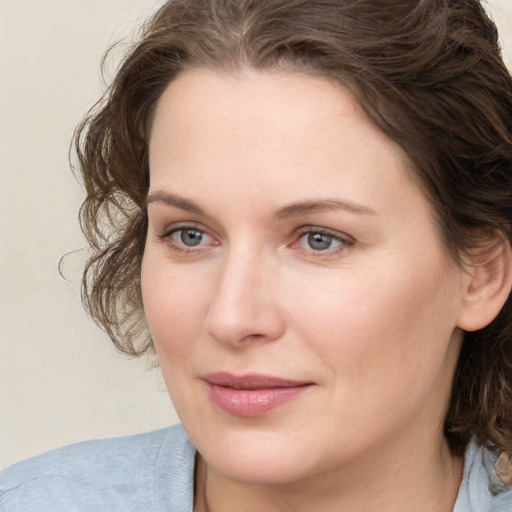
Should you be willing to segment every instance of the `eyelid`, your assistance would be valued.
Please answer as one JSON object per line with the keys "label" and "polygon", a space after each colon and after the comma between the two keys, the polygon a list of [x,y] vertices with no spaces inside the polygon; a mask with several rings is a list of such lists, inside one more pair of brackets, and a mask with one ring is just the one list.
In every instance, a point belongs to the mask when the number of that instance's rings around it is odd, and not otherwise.
{"label": "eyelid", "polygon": [[172,233],[182,229],[196,229],[197,231],[201,231],[209,234],[207,229],[199,223],[191,221],[183,221],[181,222],[177,222],[170,225],[166,225],[166,227],[157,234],[157,238],[163,239],[169,237]]}
{"label": "eyelid", "polygon": [[297,233],[301,238],[304,234],[317,233],[333,237],[347,243],[355,242],[354,238],[347,234],[346,233],[331,229],[318,226],[308,225],[310,226],[303,226],[297,230]]}

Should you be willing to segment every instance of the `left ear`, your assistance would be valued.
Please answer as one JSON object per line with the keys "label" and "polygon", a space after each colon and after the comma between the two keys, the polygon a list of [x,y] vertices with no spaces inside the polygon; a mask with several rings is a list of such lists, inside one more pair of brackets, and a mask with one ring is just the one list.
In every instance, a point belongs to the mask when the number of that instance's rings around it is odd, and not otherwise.
{"label": "left ear", "polygon": [[462,306],[457,323],[458,327],[466,331],[475,331],[481,329],[491,323],[501,310],[510,294],[512,286],[512,252],[509,242],[502,234],[496,230],[489,234],[468,263],[467,270],[469,277],[466,286]]}

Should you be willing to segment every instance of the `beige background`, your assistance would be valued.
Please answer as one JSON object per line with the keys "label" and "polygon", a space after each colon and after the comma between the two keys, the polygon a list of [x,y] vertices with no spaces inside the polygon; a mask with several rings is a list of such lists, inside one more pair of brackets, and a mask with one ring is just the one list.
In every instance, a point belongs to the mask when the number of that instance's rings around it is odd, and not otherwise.
{"label": "beige background", "polygon": [[[89,106],[98,98],[102,88],[99,72],[99,63],[104,50],[112,43],[132,32],[135,24],[161,4],[161,0],[0,0],[0,467],[51,448],[88,438],[121,435],[157,428],[178,421],[158,373],[146,371],[146,361],[128,361],[115,353],[106,337],[84,316],[79,299],[79,255],[71,257],[66,268],[72,279],[68,283],[58,276],[57,267],[60,255],[83,246],[76,219],[82,191],[69,171],[67,157],[69,142],[75,125]],[[512,0],[492,0],[491,8],[500,29],[508,63],[512,65]]]}

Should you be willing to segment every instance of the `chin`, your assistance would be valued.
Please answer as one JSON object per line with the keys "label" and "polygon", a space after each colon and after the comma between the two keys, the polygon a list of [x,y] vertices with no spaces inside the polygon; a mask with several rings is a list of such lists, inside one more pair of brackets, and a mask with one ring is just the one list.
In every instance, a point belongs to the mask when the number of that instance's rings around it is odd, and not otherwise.
{"label": "chin", "polygon": [[209,467],[223,477],[229,480],[245,484],[262,485],[283,485],[299,481],[315,473],[315,463],[311,455],[315,453],[314,449],[305,442],[297,442],[294,438],[293,433],[276,430],[226,428],[214,433],[210,431],[207,439],[198,431],[189,433],[192,441]]}
{"label": "chin", "polygon": [[205,454],[205,459],[208,466],[223,477],[232,481],[244,484],[259,485],[286,485],[303,479],[308,470],[304,466],[304,457],[299,457],[295,454],[286,454],[281,450],[276,453],[269,453],[264,450],[249,450],[244,453],[236,453],[229,451],[219,454]]}

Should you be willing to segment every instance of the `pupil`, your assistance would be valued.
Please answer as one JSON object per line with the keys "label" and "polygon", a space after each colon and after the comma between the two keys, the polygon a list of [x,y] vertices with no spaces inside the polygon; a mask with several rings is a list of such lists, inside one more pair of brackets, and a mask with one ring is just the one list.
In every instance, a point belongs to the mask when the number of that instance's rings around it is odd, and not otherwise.
{"label": "pupil", "polygon": [[308,242],[311,248],[315,249],[320,251],[328,249],[330,247],[332,240],[332,236],[326,235],[319,233],[313,233],[315,234],[310,234],[308,238]]}
{"label": "pupil", "polygon": [[180,237],[183,243],[188,246],[196,246],[201,242],[203,234],[199,231],[195,230],[183,230],[181,233],[181,237]]}

